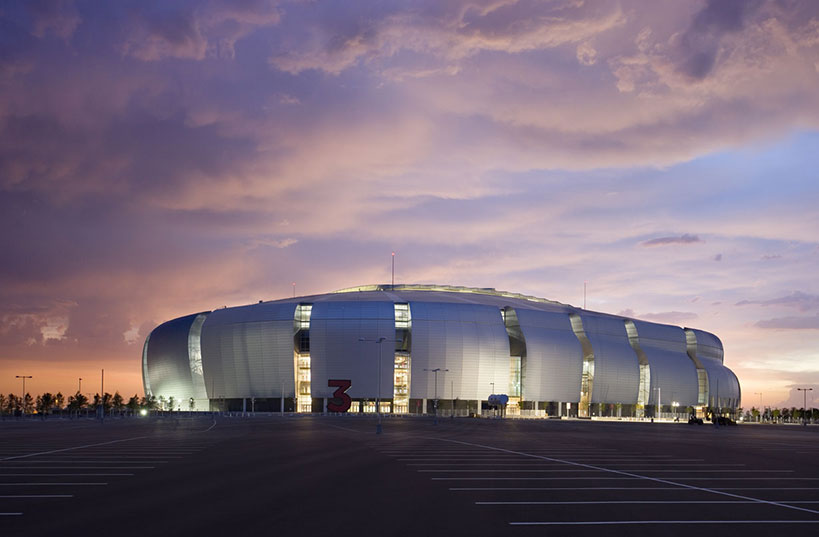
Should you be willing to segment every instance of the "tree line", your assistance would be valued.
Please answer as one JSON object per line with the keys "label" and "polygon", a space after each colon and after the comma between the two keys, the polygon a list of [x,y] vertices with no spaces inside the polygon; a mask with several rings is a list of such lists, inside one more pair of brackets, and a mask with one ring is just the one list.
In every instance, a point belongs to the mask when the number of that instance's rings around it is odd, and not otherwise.
{"label": "tree line", "polygon": [[79,392],[66,397],[60,392],[53,394],[48,392],[32,397],[30,393],[20,396],[11,393],[7,395],[0,393],[0,416],[17,416],[36,413],[45,416],[52,414],[61,414],[78,415],[84,412],[103,412],[110,415],[135,414],[143,409],[149,411],[169,408],[173,411],[173,405],[168,405],[166,400],[159,401],[156,397],[140,397],[135,394],[126,401],[118,391],[113,394],[106,392],[101,395],[97,392],[91,400],[85,395]]}
{"label": "tree line", "polygon": [[[751,422],[774,423],[800,423],[804,421],[809,421],[814,423],[819,422],[819,408],[813,408],[807,409],[803,408],[789,407],[777,408],[767,407],[761,410],[753,406],[750,410],[746,410],[743,416],[745,421]],[[743,408],[739,408],[739,415],[742,415]]]}

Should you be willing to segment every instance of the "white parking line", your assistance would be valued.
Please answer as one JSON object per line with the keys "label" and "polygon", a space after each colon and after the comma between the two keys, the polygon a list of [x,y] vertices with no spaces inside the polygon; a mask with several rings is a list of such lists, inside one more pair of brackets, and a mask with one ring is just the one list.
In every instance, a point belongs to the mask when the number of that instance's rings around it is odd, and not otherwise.
{"label": "white parking line", "polygon": [[[615,470],[563,460],[567,464],[593,469],[603,470],[631,478],[640,479],[673,486],[703,491],[743,500],[753,500],[760,504],[779,506],[789,509],[818,514],[819,511],[802,507],[730,493],[725,491],[721,491],[668,480],[660,478],[635,474],[620,470]],[[560,460],[513,450],[449,439],[432,437],[434,440],[484,448],[495,451],[538,458],[555,462],[561,462]],[[769,479],[784,480],[815,479],[819,478],[756,478],[760,480]],[[736,480],[755,478],[732,478]],[[720,478],[712,478],[706,480],[715,480]]]}
{"label": "white parking line", "polygon": [[[77,470],[132,470],[155,469],[155,466],[128,466],[122,467],[100,466],[50,466],[46,467],[40,466],[7,466],[6,469],[21,470],[31,470],[35,469],[42,470],[70,469]],[[0,475],[5,475],[0,471]]]}
{"label": "white parking line", "polygon": [[34,477],[47,476],[51,477],[60,476],[133,476],[133,473],[32,473],[12,474],[0,473],[0,478],[5,477]]}
{"label": "white parking line", "polygon": [[[596,481],[625,481],[638,479],[655,480],[658,482],[667,482],[664,478],[649,476],[602,477],[586,476],[550,477],[502,477],[488,476],[486,477],[431,477],[431,481],[577,481],[581,480]],[[774,481],[795,480],[819,480],[819,478],[794,478],[778,477],[768,478],[764,477],[758,478],[747,478],[743,477],[731,478],[710,478],[674,477],[679,481],[761,481],[770,480]],[[692,485],[668,481],[670,483],[682,487],[706,490],[712,490]]]}
{"label": "white parking line", "polygon": [[[700,491],[696,488],[691,489],[675,487],[451,487],[447,490],[454,491],[584,491],[607,490],[616,490],[621,491],[638,490],[665,491],[672,490],[681,491]],[[742,491],[767,491],[771,492],[801,490],[799,491],[814,490],[819,490],[819,487],[788,487],[784,488],[778,487],[715,487],[710,490],[723,491],[729,491],[733,490]]]}
{"label": "white parking line", "polygon": [[97,482],[71,483],[67,483],[61,482],[57,483],[53,482],[28,482],[24,483],[0,483],[0,486],[104,486],[109,484],[107,483]]}
{"label": "white parking line", "polygon": [[18,516],[24,514],[21,512],[0,512],[0,516]]}
{"label": "white parking line", "polygon": [[[602,470],[588,469],[544,469],[533,468],[529,469],[418,469],[417,472],[422,473],[543,473],[580,472],[602,472]],[[671,473],[677,472],[696,473],[792,473],[794,470],[722,470],[718,469],[704,470],[673,470],[633,469],[632,472]]]}
{"label": "white parking line", "polygon": [[[75,462],[79,464],[165,464],[170,461],[157,460],[121,461],[123,462],[115,461],[84,460]],[[20,461],[24,464],[63,464],[70,463],[73,461],[62,459],[49,459],[45,460],[32,460]],[[16,468],[16,466],[12,465],[19,461],[10,461],[8,466],[3,466],[6,468]]]}
{"label": "white parking line", "polygon": [[75,496],[72,494],[45,494],[41,495],[31,494],[26,495],[0,495],[0,499],[23,499],[46,498],[70,498]]}
{"label": "white parking line", "polygon": [[541,526],[546,525],[556,526],[567,525],[675,525],[698,524],[814,524],[819,523],[819,520],[749,520],[744,520],[637,520],[605,521],[555,521],[509,522],[509,525],[518,526],[537,525]]}
{"label": "white parking line", "polygon": [[[497,501],[493,502],[489,501],[479,501],[473,502],[477,505],[586,505],[609,504],[712,504],[755,504],[758,502],[751,500],[612,500],[610,501],[602,500],[600,501]],[[784,503],[818,504],[819,501],[809,500],[789,500]]]}
{"label": "white parking line", "polygon": [[130,438],[98,443],[53,450],[38,452],[15,456],[2,458],[0,461],[4,461],[25,458],[48,454],[59,453],[79,449],[104,445],[108,445],[118,443],[148,438],[148,436],[139,436]]}

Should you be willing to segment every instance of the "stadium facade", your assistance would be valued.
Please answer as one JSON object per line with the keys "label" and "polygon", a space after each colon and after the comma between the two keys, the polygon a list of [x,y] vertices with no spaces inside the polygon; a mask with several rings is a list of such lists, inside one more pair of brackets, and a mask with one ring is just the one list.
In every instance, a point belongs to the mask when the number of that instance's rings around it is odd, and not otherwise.
{"label": "stadium facade", "polygon": [[142,360],[145,393],[177,408],[306,412],[338,411],[373,412],[378,398],[383,413],[426,413],[438,410],[478,414],[492,393],[509,396],[508,414],[592,417],[597,416],[645,417],[692,408],[731,411],[740,405],[741,389],[736,375],[723,364],[722,342],[712,333],[590,311],[544,299],[490,289],[432,285],[369,285],[318,295],[292,298],[198,313],[171,320],[155,328],[145,341]]}

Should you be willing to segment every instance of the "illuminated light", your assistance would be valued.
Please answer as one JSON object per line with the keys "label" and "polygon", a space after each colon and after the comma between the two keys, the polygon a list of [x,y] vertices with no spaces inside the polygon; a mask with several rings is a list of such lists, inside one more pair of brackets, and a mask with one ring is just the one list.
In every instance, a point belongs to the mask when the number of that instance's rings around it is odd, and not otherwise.
{"label": "illuminated light", "polygon": [[142,416],[146,416],[148,413],[149,412],[145,409],[141,409],[140,411],[140,415]]}

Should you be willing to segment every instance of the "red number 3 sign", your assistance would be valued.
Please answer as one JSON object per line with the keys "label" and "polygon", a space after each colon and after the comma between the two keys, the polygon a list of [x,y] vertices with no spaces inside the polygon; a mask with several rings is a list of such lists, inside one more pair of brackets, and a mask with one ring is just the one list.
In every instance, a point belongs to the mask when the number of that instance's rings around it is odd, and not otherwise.
{"label": "red number 3 sign", "polygon": [[328,386],[337,388],[333,394],[333,398],[328,401],[327,408],[329,412],[344,412],[348,411],[351,405],[351,398],[346,392],[351,386],[351,380],[331,379],[328,382]]}

